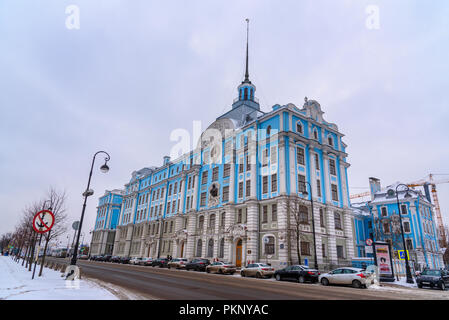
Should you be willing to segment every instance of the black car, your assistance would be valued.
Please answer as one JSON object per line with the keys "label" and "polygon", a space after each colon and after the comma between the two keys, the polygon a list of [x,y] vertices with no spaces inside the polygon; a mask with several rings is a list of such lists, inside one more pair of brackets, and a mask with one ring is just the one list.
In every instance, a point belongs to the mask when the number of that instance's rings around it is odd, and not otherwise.
{"label": "black car", "polygon": [[151,264],[152,267],[158,267],[162,268],[167,267],[168,263],[170,260],[167,258],[157,258],[159,259],[154,259]]}
{"label": "black car", "polygon": [[104,255],[100,255],[96,257],[95,261],[104,261]]}
{"label": "black car", "polygon": [[120,260],[119,264],[120,263],[125,264],[129,264],[129,262],[131,258],[129,257],[121,257]]}
{"label": "black car", "polygon": [[279,270],[275,271],[274,276],[277,281],[286,280],[295,281],[301,283],[308,281],[313,283],[318,282],[318,278],[320,274],[319,270],[311,269],[307,268],[309,267],[298,265],[293,265]]}
{"label": "black car", "polygon": [[188,272],[190,270],[201,271],[205,271],[207,266],[211,263],[210,262],[208,259],[197,258],[199,259],[193,259],[193,260],[186,264],[185,268]]}
{"label": "black car", "polygon": [[106,255],[103,257],[103,261],[108,262],[110,262],[112,257],[112,255]]}
{"label": "black car", "polygon": [[120,263],[120,258],[121,260],[120,256],[112,256],[110,260],[111,261],[109,262]]}
{"label": "black car", "polygon": [[416,279],[417,285],[420,289],[424,286],[429,286],[430,288],[437,287],[443,290],[445,290],[447,285],[449,284],[449,274],[446,270],[430,269],[425,269]]}

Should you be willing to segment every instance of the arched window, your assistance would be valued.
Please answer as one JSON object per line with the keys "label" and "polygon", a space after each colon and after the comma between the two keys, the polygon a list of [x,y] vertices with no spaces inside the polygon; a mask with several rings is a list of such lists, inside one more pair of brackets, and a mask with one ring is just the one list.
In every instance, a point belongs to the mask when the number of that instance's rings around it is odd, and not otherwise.
{"label": "arched window", "polygon": [[266,130],[267,135],[268,137],[271,133],[271,126],[268,126]]}
{"label": "arched window", "polygon": [[224,256],[224,246],[225,242],[223,237],[220,241],[219,247],[219,251],[218,256],[219,258],[223,258]]}
{"label": "arched window", "polygon": [[215,228],[216,215],[214,214],[213,213],[210,217],[209,222],[209,228],[214,230]]}
{"label": "arched window", "polygon": [[254,89],[250,89],[250,100],[254,100]]}
{"label": "arched window", "polygon": [[243,89],[240,89],[239,92],[239,100],[242,100],[242,95]]}
{"label": "arched window", "polygon": [[303,130],[303,126],[301,122],[299,121],[298,120],[296,127],[296,129],[298,133],[302,134],[304,133]]}
{"label": "arched window", "polygon": [[334,145],[333,140],[334,139],[330,136],[328,136],[328,144],[332,146]]}
{"label": "arched window", "polygon": [[[275,252],[275,240],[274,236],[266,236],[265,238],[264,236],[264,250],[266,255],[273,255]],[[267,240],[265,240],[265,239],[269,239]]]}
{"label": "arched window", "polygon": [[207,257],[213,257],[214,244],[214,240],[212,239],[210,239],[208,243],[208,250]]}
{"label": "arched window", "polygon": [[202,255],[202,241],[200,238],[197,243],[197,250],[196,255],[197,257],[201,257]]}
{"label": "arched window", "polygon": [[244,88],[244,100],[248,100],[248,88]]}
{"label": "arched window", "polygon": [[314,139],[318,140],[318,132],[316,128],[315,128],[313,132]]}
{"label": "arched window", "polygon": [[200,216],[199,218],[199,222],[198,226],[199,230],[203,230],[204,224],[204,216]]}

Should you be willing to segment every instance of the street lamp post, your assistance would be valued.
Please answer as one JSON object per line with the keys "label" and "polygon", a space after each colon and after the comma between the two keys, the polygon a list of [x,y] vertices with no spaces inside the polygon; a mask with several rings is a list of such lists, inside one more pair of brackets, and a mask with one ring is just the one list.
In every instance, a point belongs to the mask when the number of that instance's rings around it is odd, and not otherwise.
{"label": "street lamp post", "polygon": [[79,243],[82,225],[88,196],[89,196],[93,195],[93,191],[89,189],[95,160],[97,154],[102,153],[106,154],[104,166],[103,164],[100,168],[100,169],[103,173],[107,173],[109,170],[109,166],[108,168],[107,163],[110,159],[110,157],[108,153],[104,151],[98,151],[98,152],[94,154],[92,161],[88,182],[86,190],[83,194],[84,198],[84,201],[80,220],[78,232],[73,254],[71,261],[71,265],[76,265],[77,258],[77,254]]}
{"label": "street lamp post", "polygon": [[[402,221],[401,212],[398,194],[398,188],[403,185],[406,189],[405,188],[406,193],[403,198],[409,198],[413,197],[407,192],[410,190],[408,186],[404,184],[398,184],[396,187],[395,191],[398,209],[399,218],[400,222],[402,238],[403,243],[404,253],[406,264],[406,273],[407,283],[414,283],[410,270],[406,244],[404,234],[403,224]],[[389,192],[391,194],[393,190],[391,188]]]}
{"label": "street lamp post", "polygon": [[[304,181],[304,183],[309,185],[310,191],[310,198],[312,214],[312,229],[313,233],[314,249],[314,266],[316,270],[318,270],[318,266],[316,248],[316,241],[315,226],[314,219],[313,200],[312,187],[310,183],[306,181]],[[308,194],[307,190],[304,190],[302,193],[303,195],[308,196]]]}

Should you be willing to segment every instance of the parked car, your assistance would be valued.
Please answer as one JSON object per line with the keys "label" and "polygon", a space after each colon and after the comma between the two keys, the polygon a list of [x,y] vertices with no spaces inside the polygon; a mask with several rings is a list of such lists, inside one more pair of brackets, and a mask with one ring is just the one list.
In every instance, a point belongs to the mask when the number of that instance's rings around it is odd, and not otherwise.
{"label": "parked car", "polygon": [[104,261],[104,255],[97,255],[95,261]]}
{"label": "parked car", "polygon": [[210,262],[208,259],[198,258],[194,259],[186,264],[185,268],[188,272],[190,270],[201,271],[205,271],[207,266],[211,263]]}
{"label": "parked car", "polygon": [[248,264],[246,267],[241,269],[241,276],[244,277],[250,276],[254,276],[257,278],[270,278],[274,275],[275,269],[265,263],[251,263],[253,264]]}
{"label": "parked car", "polygon": [[143,258],[139,261],[139,265],[148,266],[152,264],[153,259],[149,257],[145,257],[147,258]]}
{"label": "parked car", "polygon": [[449,285],[449,273],[445,270],[431,269],[427,269],[423,271],[422,271],[418,277],[416,279],[417,284],[418,288],[422,288],[424,286],[429,286],[430,288],[437,287],[441,289],[442,290],[446,290],[446,286]]}
{"label": "parked car", "polygon": [[374,281],[374,274],[366,272],[365,270],[358,268],[347,267],[343,267],[330,271],[332,272],[322,274],[318,277],[321,284],[326,286],[330,284],[351,285],[355,288],[366,288],[371,285]]}
{"label": "parked car", "polygon": [[130,257],[121,257],[120,259],[120,263],[125,264],[129,264],[129,263],[131,259]]}
{"label": "parked car", "polygon": [[227,262],[217,261],[218,262],[214,262],[206,267],[206,272],[209,273],[229,274],[233,275],[236,271],[236,266],[231,263]]}
{"label": "parked car", "polygon": [[98,255],[94,255],[90,257],[89,260],[94,261],[96,260],[97,256]]}
{"label": "parked car", "polygon": [[310,269],[306,266],[298,265],[293,265],[282,269],[275,271],[274,276],[277,281],[286,280],[295,281],[301,283],[308,281],[313,283],[318,282],[318,280],[320,273],[319,271],[314,269]]}
{"label": "parked car", "polygon": [[178,269],[185,268],[185,266],[188,262],[188,259],[184,258],[175,258],[168,262],[167,266],[170,270],[170,268],[174,268]]}
{"label": "parked car", "polygon": [[87,260],[88,259],[88,255],[80,255],[78,259],[83,260]]}
{"label": "parked car", "polygon": [[152,267],[157,267],[162,268],[167,267],[169,260],[168,258],[157,258],[159,259],[154,259],[151,264]]}
{"label": "parked car", "polygon": [[116,263],[120,263],[121,257],[119,256],[112,256],[110,260],[110,262]]}
{"label": "parked car", "polygon": [[132,257],[134,258],[130,259],[129,264],[136,265],[138,265],[141,259],[142,261],[142,258],[140,257]]}
{"label": "parked car", "polygon": [[110,262],[112,257],[112,255],[106,255],[103,257],[103,261],[108,262]]}

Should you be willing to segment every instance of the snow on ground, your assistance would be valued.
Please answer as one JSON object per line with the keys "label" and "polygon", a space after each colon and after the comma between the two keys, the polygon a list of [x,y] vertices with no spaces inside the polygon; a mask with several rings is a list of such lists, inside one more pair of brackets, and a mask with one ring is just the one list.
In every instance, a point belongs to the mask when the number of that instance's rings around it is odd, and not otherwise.
{"label": "snow on ground", "polygon": [[66,281],[64,277],[60,277],[62,273],[48,268],[44,268],[42,276],[38,277],[40,266],[36,266],[35,277],[31,280],[34,264],[30,272],[22,264],[22,259],[18,263],[14,261],[12,257],[6,256],[0,256],[0,300],[4,299],[11,300],[118,300],[117,296],[104,286],[96,282],[83,279],[82,280]]}

